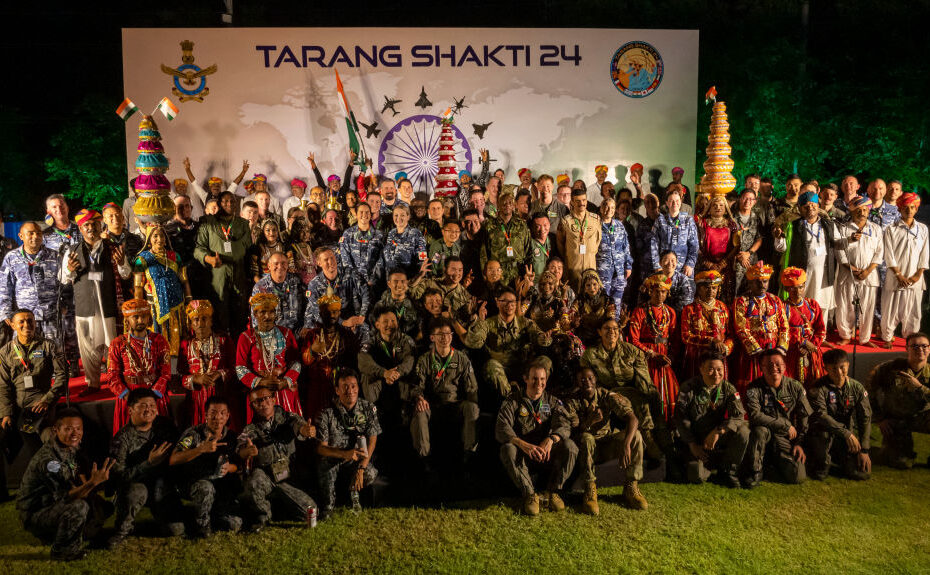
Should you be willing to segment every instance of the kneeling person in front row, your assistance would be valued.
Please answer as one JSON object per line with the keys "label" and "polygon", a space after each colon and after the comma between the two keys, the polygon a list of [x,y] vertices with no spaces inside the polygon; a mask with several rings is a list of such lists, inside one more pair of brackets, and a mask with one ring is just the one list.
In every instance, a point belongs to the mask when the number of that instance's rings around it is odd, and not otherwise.
{"label": "kneeling person in front row", "polygon": [[860,382],[848,377],[849,363],[846,352],[841,349],[832,349],[823,354],[823,363],[828,375],[815,381],[814,386],[807,394],[812,409],[811,428],[808,440],[808,450],[810,457],[811,476],[816,479],[824,479],[828,474],[832,463],[836,463],[845,477],[858,480],[870,479],[871,465],[870,455],[871,409],[868,394]]}
{"label": "kneeling person in front row", "polygon": [[162,526],[166,534],[176,536],[184,533],[184,526],[180,519],[180,500],[174,487],[168,479],[168,456],[177,438],[177,429],[169,418],[158,415],[157,397],[153,390],[143,386],[129,391],[126,402],[130,421],[122,427],[112,439],[109,455],[115,460],[113,473],[117,481],[116,512],[115,532],[107,544],[112,549],[118,547],[133,530],[136,515],[147,503],[157,523]]}
{"label": "kneeling person in front row", "polygon": [[720,479],[725,486],[735,488],[740,486],[738,475],[747,447],[750,435],[749,427],[744,419],[745,413],[739,394],[731,383],[725,380],[725,356],[712,352],[705,352],[698,358],[699,374],[684,383],[680,389],[673,419],[681,441],[687,445],[688,450],[684,455],[687,465],[687,479],[693,483],[702,483],[710,479],[711,469],[716,469]]}
{"label": "kneeling person in front row", "polygon": [[[643,440],[638,428],[638,421],[628,399],[618,393],[597,387],[597,377],[591,368],[582,368],[576,377],[576,389],[566,402],[566,408],[571,420],[573,438],[577,443],[585,489],[583,504],[584,511],[594,515],[599,514],[594,465],[619,458],[620,471],[625,475],[623,497],[628,506],[634,509],[646,509],[648,505],[638,488],[638,482],[643,477]],[[621,428],[614,424],[613,417],[625,422],[627,427]]]}
{"label": "kneeling person in front row", "polygon": [[798,381],[784,376],[786,366],[784,356],[779,348],[763,351],[760,359],[763,376],[752,381],[746,392],[746,406],[750,427],[750,439],[748,447],[751,475],[746,479],[745,487],[753,488],[762,480],[764,460],[774,464],[786,483],[800,483],[806,479],[805,463],[806,455],[802,447],[808,430],[808,421],[811,411],[803,386]]}
{"label": "kneeling person in front row", "polygon": [[196,537],[205,537],[211,534],[213,523],[210,517],[214,517],[223,528],[236,532],[241,528],[242,521],[235,511],[235,501],[241,487],[241,483],[236,473],[238,469],[238,457],[235,449],[237,436],[225,426],[229,418],[228,400],[224,396],[215,395],[208,398],[205,403],[205,423],[188,428],[182,435],[170,457],[169,464],[177,470],[178,483],[182,493],[192,501],[195,507]]}
{"label": "kneeling person in front row", "polygon": [[546,392],[547,372],[543,365],[534,362],[527,369],[524,376],[525,390],[515,389],[502,404],[498,413],[495,432],[496,438],[501,444],[500,457],[504,467],[514,484],[521,490],[524,500],[524,512],[532,516],[539,515],[540,501],[530,476],[530,467],[547,468],[549,472],[545,493],[550,510],[559,511],[564,509],[564,503],[558,493],[573,470],[579,449],[570,438],[570,419],[561,401]]}
{"label": "kneeling person in front row", "polygon": [[76,409],[59,410],[52,428],[53,434],[31,459],[22,478],[16,505],[24,528],[44,542],[51,542],[52,559],[73,560],[84,557],[83,543],[84,537],[92,537],[99,529],[108,513],[103,512],[102,500],[95,493],[102,483],[106,482],[114,462],[107,458],[99,468],[95,463],[90,471],[83,463],[80,447],[83,436],[83,418]]}
{"label": "kneeling person in front row", "polygon": [[238,440],[237,451],[240,458],[251,463],[251,469],[244,480],[244,492],[241,501],[255,516],[251,530],[258,533],[272,518],[272,499],[281,501],[289,519],[305,520],[310,509],[316,509],[316,504],[306,492],[296,486],[293,477],[295,470],[296,441],[317,436],[315,427],[298,415],[286,411],[276,405],[275,392],[263,386],[258,386],[250,390],[249,399],[253,412],[252,422],[245,427]]}
{"label": "kneeling person in front row", "polygon": [[359,386],[358,377],[353,370],[342,370],[336,374],[336,397],[331,406],[322,412],[319,423],[317,453],[322,457],[319,466],[319,480],[323,498],[322,519],[333,513],[336,501],[336,483],[341,471],[350,473],[349,484],[350,498],[355,512],[360,511],[359,492],[374,481],[378,473],[371,461],[381,429],[376,408],[373,403],[359,397]]}

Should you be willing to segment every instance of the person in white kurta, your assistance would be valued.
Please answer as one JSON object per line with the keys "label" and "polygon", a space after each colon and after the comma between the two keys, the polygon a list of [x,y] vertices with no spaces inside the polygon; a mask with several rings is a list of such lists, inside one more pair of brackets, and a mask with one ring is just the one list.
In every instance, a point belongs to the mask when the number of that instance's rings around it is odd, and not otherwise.
{"label": "person in white kurta", "polygon": [[881,336],[886,348],[891,347],[895,329],[900,324],[903,338],[920,330],[921,310],[920,302],[924,288],[923,274],[930,264],[930,248],[928,248],[928,230],[927,226],[914,220],[920,201],[916,193],[906,193],[899,198],[897,203],[901,218],[886,228],[883,239],[884,245],[884,255],[888,270],[882,291],[881,312]]}
{"label": "person in white kurta", "polygon": [[[871,203],[868,198],[856,197],[850,206],[851,220],[838,226],[836,239],[837,280],[835,284],[836,307],[835,312],[836,327],[840,338],[839,345],[846,345],[856,336],[855,330],[859,328],[858,339],[859,345],[869,345],[872,331],[876,298],[880,283],[877,267],[884,261],[884,249],[883,234],[880,226],[868,220]],[[856,311],[853,305],[857,297],[859,304],[859,322],[856,326]]]}

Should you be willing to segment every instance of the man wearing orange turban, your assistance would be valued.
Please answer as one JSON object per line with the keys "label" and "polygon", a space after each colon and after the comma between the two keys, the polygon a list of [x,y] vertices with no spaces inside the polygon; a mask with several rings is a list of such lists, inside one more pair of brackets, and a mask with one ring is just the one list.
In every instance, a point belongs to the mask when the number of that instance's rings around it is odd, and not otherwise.
{"label": "man wearing orange turban", "polygon": [[920,204],[920,197],[915,193],[905,193],[898,198],[897,203],[901,218],[887,228],[883,236],[885,261],[888,269],[881,295],[881,320],[880,329],[883,345],[887,348],[891,348],[895,329],[900,323],[902,336],[905,337],[920,330],[921,312],[920,302],[924,288],[923,273],[930,265],[930,252],[928,252],[928,227],[914,219]]}
{"label": "man wearing orange turban", "polygon": [[811,387],[816,380],[825,375],[821,347],[826,335],[825,321],[821,307],[815,299],[803,297],[807,275],[804,270],[794,267],[788,267],[781,272],[781,281],[788,295],[784,302],[789,329],[789,346],[787,350],[785,375],[801,382],[806,388]]}
{"label": "man wearing orange turban", "polygon": [[759,260],[746,271],[747,293],[735,298],[733,310],[734,327],[738,342],[737,369],[736,386],[740,393],[744,392],[751,381],[762,376],[760,358],[763,351],[776,348],[785,353],[788,347],[788,324],[784,306],[781,300],[767,291],[772,273],[772,267]]}

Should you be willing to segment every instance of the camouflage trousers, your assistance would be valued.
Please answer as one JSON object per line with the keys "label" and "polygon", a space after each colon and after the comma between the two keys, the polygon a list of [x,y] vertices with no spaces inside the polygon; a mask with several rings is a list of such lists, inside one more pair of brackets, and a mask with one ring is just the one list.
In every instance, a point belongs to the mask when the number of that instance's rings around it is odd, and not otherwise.
{"label": "camouflage trousers", "polygon": [[91,538],[98,533],[106,517],[103,507],[96,497],[71,501],[63,500],[49,507],[40,510],[23,519],[24,528],[45,543],[51,543],[52,553],[71,554],[80,552],[84,538]]}
{"label": "camouflage trousers", "polygon": [[786,433],[782,434],[773,433],[769,428],[761,425],[751,428],[747,448],[749,469],[754,473],[761,473],[766,460],[774,466],[786,483],[793,484],[800,483],[806,480],[806,471],[805,464],[796,460],[792,454],[792,444]]}
{"label": "camouflage trousers", "polygon": [[[349,475],[352,482],[359,462],[355,461],[349,461],[328,457],[323,457],[318,465],[318,475],[323,507],[327,511],[334,509],[336,502],[336,484],[340,474]],[[376,478],[379,472],[370,462],[363,474],[363,487],[370,485]]]}
{"label": "camouflage trousers", "polygon": [[919,413],[908,419],[889,420],[891,424],[893,433],[886,437],[883,432],[882,446],[882,458],[888,465],[896,467],[906,467],[905,463],[913,460],[916,456],[914,445],[913,432],[930,434],[930,410]]}
{"label": "camouflage trousers", "polygon": [[274,482],[270,476],[262,469],[253,469],[244,480],[244,491],[241,500],[244,505],[255,517],[256,522],[262,524],[272,519],[272,502],[276,501],[280,503],[288,519],[297,520],[305,520],[308,508],[317,508],[316,503],[308,494],[287,481]]}
{"label": "camouflage trousers", "polygon": [[134,482],[122,485],[117,491],[116,502],[116,516],[115,529],[117,535],[125,536],[132,532],[136,515],[147,503],[155,520],[170,536],[182,535],[184,531],[184,524],[180,521],[181,503],[176,490],[163,479],[159,478],[149,483]]}
{"label": "camouflage trousers", "polygon": [[500,446],[500,459],[508,475],[524,496],[534,494],[535,490],[531,477],[531,468],[538,470],[549,470],[549,476],[546,489],[552,491],[560,489],[573,471],[579,451],[577,445],[570,438],[554,444],[551,449],[549,461],[540,463],[534,461],[514,444],[508,442]]}
{"label": "camouflage trousers", "polygon": [[[577,441],[579,464],[583,466],[581,470],[582,479],[586,482],[596,481],[594,466],[605,462],[621,458],[623,453],[627,435],[624,429],[599,438],[589,433],[582,433]],[[631,460],[629,466],[624,466],[620,460],[620,468],[628,482],[641,480],[643,475],[643,458],[644,448],[641,434],[637,430],[631,443]]]}
{"label": "camouflage trousers", "polygon": [[237,480],[228,477],[216,480],[202,479],[194,482],[185,489],[185,494],[194,505],[196,525],[200,528],[210,528],[214,518],[221,528],[237,531],[241,526],[242,520],[235,512],[235,503],[239,490],[239,484]]}

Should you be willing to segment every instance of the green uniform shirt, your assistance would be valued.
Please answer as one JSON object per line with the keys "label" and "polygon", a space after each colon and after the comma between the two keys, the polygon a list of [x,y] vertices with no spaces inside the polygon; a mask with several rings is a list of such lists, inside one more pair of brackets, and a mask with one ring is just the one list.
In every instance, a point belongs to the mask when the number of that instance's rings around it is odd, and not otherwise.
{"label": "green uniform shirt", "polygon": [[432,276],[440,278],[444,275],[446,259],[453,256],[460,257],[462,249],[460,241],[453,242],[452,246],[447,246],[443,239],[438,239],[430,242],[428,248],[428,258],[432,266]]}
{"label": "green uniform shirt", "polygon": [[625,387],[633,387],[643,394],[655,394],[656,390],[649,374],[647,361],[642,350],[631,344],[624,342],[618,342],[616,347],[608,352],[601,344],[586,349],[581,359],[581,366],[589,368],[593,370],[597,378],[599,386],[609,389]]}
{"label": "green uniform shirt", "polygon": [[499,315],[486,319],[474,322],[469,328],[464,341],[465,345],[473,349],[485,348],[492,359],[496,360],[506,367],[517,365],[529,359],[539,342],[540,331],[534,321],[518,315],[507,325]]}
{"label": "green uniform shirt", "polygon": [[555,255],[554,248],[551,236],[547,236],[544,242],[539,242],[533,238],[530,241],[531,248],[530,255],[532,269],[535,275],[535,283],[538,283],[550,258]]}
{"label": "green uniform shirt", "polygon": [[466,316],[471,297],[467,290],[460,283],[452,286],[447,285],[440,280],[430,279],[423,279],[410,288],[410,293],[411,297],[417,300],[422,300],[424,293],[429,289],[434,289],[439,291],[443,296],[443,305],[448,307],[452,318],[460,321],[464,321]]}
{"label": "green uniform shirt", "polygon": [[416,401],[419,397],[423,397],[429,402],[438,402],[442,404],[454,403],[464,400],[476,402],[478,389],[476,377],[471,363],[468,357],[461,351],[453,349],[450,355],[445,358],[441,358],[432,350],[420,356],[415,366],[415,383],[411,386],[409,399]]}
{"label": "green uniform shirt", "polygon": [[746,425],[744,408],[739,394],[734,386],[728,381],[724,381],[715,388],[710,388],[705,385],[701,376],[695,376],[681,385],[675,407],[674,422],[682,441],[689,443],[703,443],[705,437],[717,427],[733,432]]}
{"label": "green uniform shirt", "polygon": [[[52,408],[64,391],[68,381],[67,367],[65,357],[58,346],[49,340],[41,337],[34,338],[28,345],[22,346],[14,334],[14,339],[0,349],[0,419],[13,416],[16,407],[23,409],[38,401],[46,401]],[[26,389],[26,374],[32,376],[31,389]]]}
{"label": "green uniform shirt", "polygon": [[[483,271],[488,260],[496,260],[500,262],[502,270],[501,284],[508,284],[525,271],[521,268],[529,263],[530,247],[530,233],[525,221],[513,215],[509,222],[505,223],[497,217],[487,220],[485,224],[488,237],[487,244],[481,252],[480,264]],[[508,252],[508,247],[512,248],[512,252]]]}
{"label": "green uniform shirt", "polygon": [[[227,283],[233,290],[242,291],[246,289],[247,270],[249,265],[246,255],[252,244],[252,238],[247,220],[237,216],[227,221],[222,221],[216,217],[205,216],[201,220],[193,256],[210,271],[212,287],[221,298],[225,300]],[[215,268],[205,263],[204,258],[218,253],[223,264],[221,267]],[[228,240],[230,246],[225,245]],[[231,248],[228,252],[225,247]]]}
{"label": "green uniform shirt", "polygon": [[521,392],[516,392],[503,401],[498,413],[495,430],[496,439],[501,443],[509,443],[514,436],[530,443],[538,444],[549,435],[557,435],[563,440],[568,439],[570,434],[570,419],[562,402],[544,390],[539,400],[533,402]]}
{"label": "green uniform shirt", "polygon": [[[875,421],[882,421],[886,419],[908,419],[919,413],[930,409],[930,363],[915,373],[909,367],[906,358],[899,358],[879,365],[874,372],[870,383],[871,403]],[[911,383],[910,380],[900,375],[900,372],[909,373],[918,379],[922,385],[918,386]]]}
{"label": "green uniform shirt", "polygon": [[634,415],[631,404],[627,398],[617,393],[600,387],[596,389],[594,398],[589,400],[576,391],[565,401],[566,409],[570,418],[573,435],[579,436],[583,433],[589,433],[596,438],[600,438],[621,430],[616,428],[612,423],[611,416],[615,416],[622,420]]}
{"label": "green uniform shirt", "polygon": [[863,450],[869,450],[870,443],[872,411],[868,395],[863,385],[855,379],[848,378],[846,384],[841,387],[836,386],[829,377],[825,376],[816,381],[813,388],[807,394],[812,409],[811,426],[812,430],[825,432],[844,439],[854,432]]}
{"label": "green uniform shirt", "polygon": [[767,427],[775,434],[786,435],[790,427],[794,425],[798,436],[793,440],[793,444],[802,444],[807,433],[811,408],[802,385],[796,380],[783,376],[780,387],[775,389],[768,385],[764,378],[760,377],[751,382],[746,392],[745,404],[748,415],[750,426],[754,427],[759,425]]}

